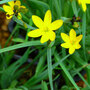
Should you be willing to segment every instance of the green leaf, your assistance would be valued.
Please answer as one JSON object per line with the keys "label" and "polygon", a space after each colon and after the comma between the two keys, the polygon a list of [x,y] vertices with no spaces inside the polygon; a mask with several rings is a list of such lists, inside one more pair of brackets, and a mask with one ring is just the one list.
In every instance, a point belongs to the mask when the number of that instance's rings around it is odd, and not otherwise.
{"label": "green leaf", "polygon": [[38,9],[43,13],[44,13],[49,9],[49,5],[48,4],[38,0],[28,0],[26,1],[30,4],[30,8],[31,7],[34,9],[38,10]]}
{"label": "green leaf", "polygon": [[4,52],[13,50],[25,47],[32,46],[44,45],[45,44],[41,44],[40,41],[30,41],[28,42],[27,42],[15,45],[4,48],[0,50],[0,53],[3,53]]}
{"label": "green leaf", "polygon": [[15,42],[24,42],[26,41],[20,38],[13,38],[12,41]]}
{"label": "green leaf", "polygon": [[[46,70],[44,71],[38,75],[36,76],[38,77],[34,76],[27,81],[24,85],[29,88],[30,87],[38,83],[42,80],[46,79],[46,78],[48,75],[48,70]],[[56,63],[52,65],[52,70],[56,68],[54,67],[56,67],[62,62],[70,56],[71,55],[68,55],[66,56],[60,60]]]}
{"label": "green leaf", "polygon": [[16,1],[14,0],[2,0],[4,1],[0,1],[0,4],[6,3],[12,1]]}
{"label": "green leaf", "polygon": [[38,64],[36,68],[36,74],[35,75],[39,74],[40,72],[41,74],[41,69],[42,69],[45,63],[45,57],[43,56],[41,56],[39,60]]}
{"label": "green leaf", "polygon": [[23,26],[25,26],[25,28],[35,29],[37,29],[33,27],[23,21],[19,20],[16,16],[13,16],[13,20],[19,24]]}
{"label": "green leaf", "polygon": [[[12,81],[13,80],[15,79],[14,76],[17,69],[25,62],[26,62],[26,61],[28,57],[30,48],[29,50],[29,47],[22,57],[10,66],[2,73],[0,81],[1,81],[1,87],[3,88],[7,88],[10,84]],[[6,81],[7,81],[7,82],[6,83]]]}
{"label": "green leaf", "polygon": [[86,57],[85,48],[85,44],[86,32],[86,13],[83,13],[82,26],[82,31],[83,37],[82,41],[83,45],[83,50],[85,59],[86,61]]}
{"label": "green leaf", "polygon": [[47,83],[44,81],[42,81],[42,90],[48,90]]}
{"label": "green leaf", "polygon": [[48,69],[48,73],[49,79],[51,90],[53,90],[53,86],[52,75],[52,66],[51,53],[51,48],[48,47],[47,50],[47,57]]}
{"label": "green leaf", "polygon": [[77,17],[78,17],[78,13],[76,5],[76,0],[72,0],[72,5],[73,11],[76,16]]}
{"label": "green leaf", "polygon": [[[77,90],[80,90],[78,86],[76,84],[72,77],[65,66],[63,62],[59,64],[66,75],[71,82]],[[55,55],[54,55],[57,61],[59,61],[61,59],[56,52]]]}

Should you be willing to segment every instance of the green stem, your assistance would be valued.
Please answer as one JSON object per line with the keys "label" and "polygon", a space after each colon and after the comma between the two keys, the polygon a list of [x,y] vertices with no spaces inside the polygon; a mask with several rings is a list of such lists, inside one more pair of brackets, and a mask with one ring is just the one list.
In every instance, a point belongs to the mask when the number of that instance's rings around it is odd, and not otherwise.
{"label": "green stem", "polygon": [[[27,32],[26,36],[25,41],[29,41],[28,40],[29,37],[27,36],[28,32],[32,29],[28,28],[27,31]],[[29,25],[33,26],[32,25],[32,19],[29,20]]]}
{"label": "green stem", "polygon": [[72,7],[73,11],[76,16],[77,17],[78,17],[78,13],[76,5],[76,0],[72,0]]}
{"label": "green stem", "polygon": [[49,46],[47,49],[47,57],[48,69],[48,73],[49,79],[51,90],[53,90],[53,86],[52,75],[52,67],[51,54],[51,48]]}
{"label": "green stem", "polygon": [[9,37],[7,41],[8,42],[6,42],[4,47],[6,47],[11,39],[12,37],[18,29],[19,27],[19,25],[15,25],[17,26],[13,29],[13,31]]}
{"label": "green stem", "polygon": [[[68,78],[77,90],[80,90],[78,86],[77,85],[68,71],[63,62],[62,62],[59,64],[62,69]],[[59,61],[61,59],[57,53],[56,51],[54,55],[56,60]]]}
{"label": "green stem", "polygon": [[83,39],[82,40],[84,53],[85,60],[86,60],[86,56],[85,49],[85,43],[86,31],[86,13],[83,13],[82,25],[82,29]]}
{"label": "green stem", "polygon": [[90,66],[87,66],[87,70],[86,68],[87,74],[87,80],[90,86]]}

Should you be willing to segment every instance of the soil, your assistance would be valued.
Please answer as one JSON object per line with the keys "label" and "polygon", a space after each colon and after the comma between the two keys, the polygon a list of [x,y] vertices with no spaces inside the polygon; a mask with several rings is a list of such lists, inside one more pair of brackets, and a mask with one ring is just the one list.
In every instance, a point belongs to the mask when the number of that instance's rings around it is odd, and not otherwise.
{"label": "soil", "polygon": [[[10,34],[8,30],[8,25],[10,21],[11,20],[7,20],[6,17],[5,13],[1,11],[0,12],[0,44],[2,48],[4,47],[5,43],[7,40]],[[1,4],[0,7],[2,6]]]}

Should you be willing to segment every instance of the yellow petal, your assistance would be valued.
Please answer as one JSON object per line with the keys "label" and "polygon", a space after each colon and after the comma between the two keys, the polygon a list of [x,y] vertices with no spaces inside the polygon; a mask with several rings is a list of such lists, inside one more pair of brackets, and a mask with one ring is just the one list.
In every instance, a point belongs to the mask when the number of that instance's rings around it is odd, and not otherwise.
{"label": "yellow petal", "polygon": [[47,25],[51,23],[52,19],[51,12],[52,11],[48,10],[45,15],[44,20],[45,24],[47,24]]}
{"label": "yellow petal", "polygon": [[21,20],[22,18],[21,14],[19,12],[17,18]]}
{"label": "yellow petal", "polygon": [[74,29],[71,29],[69,33],[70,39],[71,40],[75,40],[76,38],[76,31],[75,33]]}
{"label": "yellow petal", "polygon": [[90,4],[90,0],[85,0],[86,4]]}
{"label": "yellow petal", "polygon": [[24,6],[20,6],[20,8],[27,8]]}
{"label": "yellow petal", "polygon": [[29,38],[30,37],[38,37],[42,35],[42,33],[39,29],[36,29],[31,31],[28,33]]}
{"label": "yellow petal", "polygon": [[44,24],[41,18],[35,15],[32,15],[32,19],[34,23],[38,28],[42,28]]}
{"label": "yellow petal", "polygon": [[69,43],[70,41],[70,39],[68,35],[64,33],[61,33],[61,36],[64,41]]}
{"label": "yellow petal", "polygon": [[75,50],[75,48],[73,46],[69,48],[69,54],[73,54]]}
{"label": "yellow petal", "polygon": [[48,41],[49,39],[48,34],[46,34],[42,36],[40,42],[43,43]]}
{"label": "yellow petal", "polygon": [[[11,19],[13,15],[10,15],[8,13],[6,13],[6,19]],[[9,16],[8,15],[9,15]]]}
{"label": "yellow petal", "polygon": [[77,43],[72,46],[76,49],[82,48],[80,47],[82,46],[78,43]]}
{"label": "yellow petal", "polygon": [[20,6],[21,4],[21,2],[20,1],[16,1],[15,4],[15,5]]}
{"label": "yellow petal", "polygon": [[12,7],[14,7],[14,1],[10,1],[10,2],[7,3]]}
{"label": "yellow petal", "polygon": [[82,3],[82,8],[84,12],[85,12],[87,8],[85,3]]}
{"label": "yellow petal", "polygon": [[70,43],[62,43],[61,46],[65,48],[70,48],[71,47]]}
{"label": "yellow petal", "polygon": [[76,41],[78,44],[81,40],[83,36],[84,35],[80,35],[76,37]]}
{"label": "yellow petal", "polygon": [[55,33],[56,32],[50,31],[49,35],[47,36],[49,36],[51,41],[54,41],[56,36]]}
{"label": "yellow petal", "polygon": [[57,20],[53,22],[52,22],[49,27],[51,31],[52,30],[56,30],[60,28],[63,24],[63,20]]}
{"label": "yellow petal", "polygon": [[3,4],[3,8],[5,11],[6,12],[11,15],[12,14],[14,14],[13,10],[10,6],[4,5]]}
{"label": "yellow petal", "polygon": [[78,0],[78,3],[81,4],[81,0]]}

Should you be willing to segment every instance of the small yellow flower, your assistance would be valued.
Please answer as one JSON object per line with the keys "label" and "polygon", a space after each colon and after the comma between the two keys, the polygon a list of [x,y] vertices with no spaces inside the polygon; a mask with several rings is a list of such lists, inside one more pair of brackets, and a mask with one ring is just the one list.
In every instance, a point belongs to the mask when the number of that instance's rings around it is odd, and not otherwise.
{"label": "small yellow flower", "polygon": [[65,48],[69,48],[69,54],[73,54],[76,48],[77,49],[81,48],[81,45],[78,43],[81,41],[82,37],[82,35],[80,35],[76,37],[76,31],[75,33],[74,29],[71,29],[69,33],[69,37],[67,34],[63,33],[61,33],[61,35],[62,39],[66,42],[60,45]]}
{"label": "small yellow flower", "polygon": [[3,9],[4,9],[6,13],[6,17],[7,19],[11,19],[13,15],[20,16],[21,18],[21,14],[17,11],[21,8],[27,8],[23,6],[21,6],[21,2],[19,1],[17,1],[13,2],[15,1],[11,1],[7,3],[10,5],[3,5]]}
{"label": "small yellow flower", "polygon": [[90,4],[90,0],[78,0],[78,3],[82,5],[82,8],[84,12],[85,12],[87,8],[86,5],[86,4]]}
{"label": "small yellow flower", "polygon": [[40,42],[43,43],[49,41],[47,40],[54,41],[56,36],[54,30],[56,30],[60,28],[62,26],[63,22],[62,20],[57,20],[51,23],[52,19],[51,12],[52,11],[48,10],[45,15],[44,20],[43,22],[42,19],[39,17],[35,15],[32,15],[32,19],[34,23],[38,28],[38,29],[33,30],[28,33],[28,36],[31,37],[37,37],[41,36],[41,38]]}

